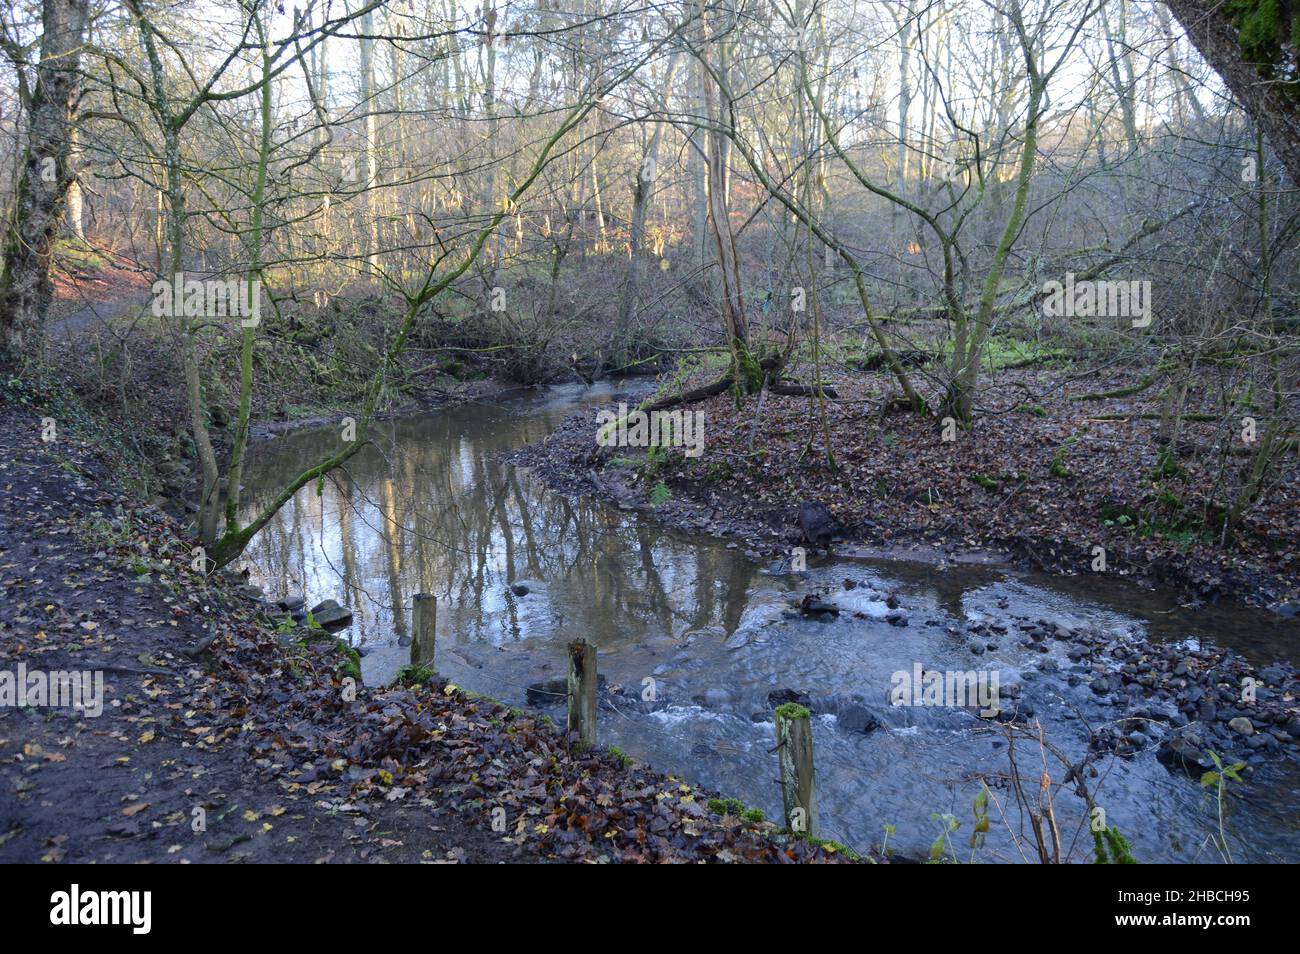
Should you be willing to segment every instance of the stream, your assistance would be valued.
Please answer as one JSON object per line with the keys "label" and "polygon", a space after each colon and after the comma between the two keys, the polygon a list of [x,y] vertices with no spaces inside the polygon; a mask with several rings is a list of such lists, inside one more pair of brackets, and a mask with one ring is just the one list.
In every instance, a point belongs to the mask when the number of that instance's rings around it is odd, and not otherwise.
{"label": "stream", "polygon": [[[599,739],[652,766],[781,816],[770,693],[788,688],[811,696],[821,835],[860,849],[883,841],[911,857],[924,857],[942,827],[935,814],[950,813],[961,823],[951,846],[966,861],[980,776],[1005,776],[1009,765],[1005,732],[962,708],[887,705],[892,673],[914,669],[997,671],[1003,692],[1030,703],[1051,742],[1076,761],[1088,748],[1085,728],[1124,714],[1091,693],[1064,641],[1031,648],[1016,634],[1020,620],[1146,636],[1154,641],[1231,647],[1258,665],[1295,658],[1296,623],[1240,607],[1181,608],[1172,596],[1101,578],[1058,578],[1003,566],[858,558],[811,559],[802,577],[750,560],[735,543],[675,535],[631,511],[551,492],[538,477],[499,462],[506,453],[541,439],[577,409],[635,397],[626,384],[603,382],[591,387],[559,386],[498,403],[474,404],[373,425],[371,447],[323,483],[303,488],[255,539],[246,554],[254,579],[269,595],[336,599],[355,613],[342,635],[361,650],[364,682],[382,685],[410,660],[411,594],[425,592],[437,596],[436,670],[462,687],[524,706],[528,685],[565,676],[567,642],[581,635],[599,647],[599,671],[633,698],[653,687],[653,706],[601,705]],[[1141,862],[1220,862],[1214,801],[1193,779],[1164,768],[1151,745],[1131,756],[1103,758],[1090,786]],[[1259,763],[1229,798],[1228,843],[1234,861],[1272,862],[1300,860],[1300,764],[1282,753]],[[256,511],[284,481],[337,445],[338,427],[296,431],[255,445],[247,473],[246,512]],[[1010,789],[993,783],[993,817],[979,860],[1024,861],[1006,827],[1022,828]],[[1058,824],[1075,860],[1091,860],[1091,840],[1082,803],[1067,789],[1055,799]],[[791,610],[791,600],[818,592],[841,610],[821,620]],[[1019,767],[1036,795],[1040,753],[1023,739],[1015,744]],[[845,706],[880,723],[872,732],[852,731]],[[544,710],[563,723],[562,705]]]}

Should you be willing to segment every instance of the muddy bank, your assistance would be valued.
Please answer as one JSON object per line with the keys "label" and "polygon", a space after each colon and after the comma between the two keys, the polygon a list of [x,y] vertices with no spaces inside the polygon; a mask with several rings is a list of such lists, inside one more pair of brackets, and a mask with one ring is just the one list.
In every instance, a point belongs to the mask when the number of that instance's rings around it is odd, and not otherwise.
{"label": "muddy bank", "polygon": [[1197,496],[1198,481],[1212,486],[1215,477],[1193,461],[1166,477],[1152,476],[1160,465],[1152,441],[1153,423],[1131,408],[1131,419],[1071,421],[1081,406],[1064,398],[1021,414],[1009,395],[1019,392],[1013,382],[991,399],[1002,413],[987,412],[972,431],[945,443],[936,422],[916,415],[882,413],[870,400],[880,381],[864,377],[836,383],[844,399],[827,407],[836,467],[827,466],[815,403],[806,398],[766,394],[737,408],[730,393],[690,405],[706,419],[704,451],[695,459],[673,449],[649,459],[641,448],[599,447],[595,413],[575,414],[545,439],[509,457],[562,491],[586,493],[674,529],[725,537],[756,558],[790,558],[793,547],[809,544],[797,520],[801,501],[827,506],[836,520],[831,547],[837,555],[880,554],[958,563],[1003,558],[1027,567],[1070,576],[1092,574],[1099,546],[1105,549],[1104,577],[1177,590],[1190,605],[1235,601],[1294,617],[1300,610],[1300,471],[1294,453],[1285,459],[1268,495],[1248,514],[1231,548],[1220,548],[1193,516],[1211,505]]}

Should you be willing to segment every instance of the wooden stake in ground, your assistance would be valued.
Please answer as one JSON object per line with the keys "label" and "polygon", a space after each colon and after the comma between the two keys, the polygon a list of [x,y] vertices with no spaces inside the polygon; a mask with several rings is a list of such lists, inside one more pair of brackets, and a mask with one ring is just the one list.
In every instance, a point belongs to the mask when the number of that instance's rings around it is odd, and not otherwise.
{"label": "wooden stake in ground", "polygon": [[811,723],[811,715],[808,709],[795,703],[787,703],[775,708],[775,727],[785,820],[791,831],[813,838],[818,837],[819,826],[817,816]]}
{"label": "wooden stake in ground", "polygon": [[422,666],[432,670],[435,664],[436,596],[422,593],[413,596],[413,637],[411,645],[410,663],[414,667]]}
{"label": "wooden stake in ground", "polygon": [[596,647],[580,638],[568,644],[569,660],[568,683],[568,710],[567,731],[578,733],[580,748],[587,749],[596,746],[596,701],[597,679]]}

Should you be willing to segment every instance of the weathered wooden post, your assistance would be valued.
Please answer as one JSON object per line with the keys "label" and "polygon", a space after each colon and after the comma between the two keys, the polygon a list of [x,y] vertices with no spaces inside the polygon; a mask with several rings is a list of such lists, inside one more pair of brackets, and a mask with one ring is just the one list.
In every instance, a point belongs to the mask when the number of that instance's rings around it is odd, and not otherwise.
{"label": "weathered wooden post", "polygon": [[413,667],[426,667],[433,670],[435,655],[436,598],[431,594],[420,593],[413,596],[413,638],[411,643],[410,662]]}
{"label": "weathered wooden post", "polygon": [[817,837],[819,829],[816,802],[811,717],[810,710],[791,701],[775,709],[775,728],[785,820],[791,831],[813,838]]}
{"label": "weathered wooden post", "polygon": [[584,749],[594,747],[597,739],[596,725],[597,707],[597,674],[596,647],[580,638],[568,644],[569,662],[567,690],[568,698],[567,728],[569,732],[578,732],[579,746]]}

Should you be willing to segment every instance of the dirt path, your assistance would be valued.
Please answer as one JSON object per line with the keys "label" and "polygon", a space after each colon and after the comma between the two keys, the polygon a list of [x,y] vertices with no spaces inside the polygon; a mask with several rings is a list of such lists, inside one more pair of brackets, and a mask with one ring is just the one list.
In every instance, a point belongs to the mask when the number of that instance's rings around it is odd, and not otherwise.
{"label": "dirt path", "polygon": [[47,326],[46,334],[50,339],[66,338],[76,332],[100,323],[109,323],[125,315],[136,313],[148,304],[150,297],[147,293],[135,293],[105,301],[89,303],[65,316],[51,321]]}

